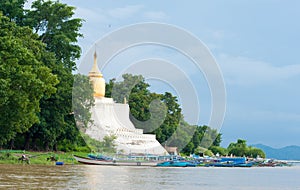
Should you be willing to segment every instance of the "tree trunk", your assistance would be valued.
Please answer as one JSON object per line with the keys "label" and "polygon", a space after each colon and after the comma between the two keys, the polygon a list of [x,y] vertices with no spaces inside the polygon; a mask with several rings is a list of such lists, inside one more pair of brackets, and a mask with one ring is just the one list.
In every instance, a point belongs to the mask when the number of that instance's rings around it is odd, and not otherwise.
{"label": "tree trunk", "polygon": [[54,151],[57,151],[57,142],[56,142],[53,147]]}
{"label": "tree trunk", "polygon": [[45,143],[45,151],[49,151],[50,150],[49,147],[49,142],[47,140]]}
{"label": "tree trunk", "polygon": [[37,139],[34,135],[32,138],[32,146],[33,150],[38,150],[36,143],[36,139]]}
{"label": "tree trunk", "polygon": [[14,141],[13,138],[10,142],[10,149],[14,149]]}
{"label": "tree trunk", "polygon": [[31,149],[30,148],[30,134],[28,131],[25,135],[24,149],[27,150]]}

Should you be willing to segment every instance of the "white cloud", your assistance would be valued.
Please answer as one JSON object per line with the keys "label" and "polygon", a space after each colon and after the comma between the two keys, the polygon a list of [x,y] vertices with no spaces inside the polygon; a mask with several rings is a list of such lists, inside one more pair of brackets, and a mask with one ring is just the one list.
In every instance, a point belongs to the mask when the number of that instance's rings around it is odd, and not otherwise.
{"label": "white cloud", "polygon": [[122,19],[131,17],[132,16],[141,10],[144,7],[141,5],[128,5],[128,6],[117,8],[112,9],[108,11],[108,15],[114,18]]}
{"label": "white cloud", "polygon": [[298,65],[275,66],[269,63],[263,61],[255,60],[245,57],[235,57],[223,54],[216,58],[221,68],[225,78],[225,82],[228,84],[245,85],[249,85],[268,84],[280,81],[289,79],[296,76],[300,76],[300,64]]}
{"label": "white cloud", "polygon": [[144,15],[145,18],[148,19],[157,21],[166,20],[168,19],[168,16],[166,15],[167,14],[161,11],[147,11],[149,12],[145,12]]}

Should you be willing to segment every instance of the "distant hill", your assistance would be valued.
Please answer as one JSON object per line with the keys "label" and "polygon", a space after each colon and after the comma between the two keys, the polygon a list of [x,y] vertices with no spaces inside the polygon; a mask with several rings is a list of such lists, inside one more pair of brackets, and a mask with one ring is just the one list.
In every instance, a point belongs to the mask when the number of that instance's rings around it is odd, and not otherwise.
{"label": "distant hill", "polygon": [[272,148],[272,147],[261,144],[254,144],[256,145],[251,145],[251,146],[259,148],[263,150],[266,154],[267,158],[271,158],[283,160],[300,160],[300,146],[289,146],[281,148],[275,149],[277,148]]}

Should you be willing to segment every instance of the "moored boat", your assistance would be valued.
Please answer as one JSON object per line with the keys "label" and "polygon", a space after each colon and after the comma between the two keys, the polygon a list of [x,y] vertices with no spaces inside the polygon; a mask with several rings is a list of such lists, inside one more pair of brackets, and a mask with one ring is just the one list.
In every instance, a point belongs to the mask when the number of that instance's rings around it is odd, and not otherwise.
{"label": "moored boat", "polygon": [[161,167],[195,167],[198,165],[191,162],[185,161],[176,160],[172,160],[170,161],[165,161],[157,164],[156,166]]}
{"label": "moored boat", "polygon": [[223,157],[216,160],[213,161],[215,162],[208,163],[204,166],[211,167],[252,167],[253,165],[253,163],[251,162],[247,162],[246,158],[244,157]]}
{"label": "moored boat", "polygon": [[252,167],[253,165],[253,163],[242,163],[226,162],[218,162],[214,163],[210,163],[205,165],[205,166],[210,167]]}
{"label": "moored boat", "polygon": [[156,166],[158,162],[157,161],[145,160],[119,160],[111,159],[107,160],[101,159],[101,160],[90,158],[78,156],[74,155],[74,158],[79,162],[83,164],[96,165],[102,165],[119,166]]}

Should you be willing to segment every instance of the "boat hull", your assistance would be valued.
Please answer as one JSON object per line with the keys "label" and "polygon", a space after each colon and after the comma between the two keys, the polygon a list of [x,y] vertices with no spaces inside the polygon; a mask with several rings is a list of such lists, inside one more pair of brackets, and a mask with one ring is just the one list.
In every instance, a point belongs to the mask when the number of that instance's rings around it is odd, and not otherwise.
{"label": "boat hull", "polygon": [[164,162],[158,163],[157,166],[160,167],[196,167],[196,164],[190,163],[191,162],[181,161],[166,161]]}
{"label": "boat hull", "polygon": [[79,163],[91,165],[100,165],[117,166],[156,166],[157,164],[157,162],[153,161],[146,161],[128,160],[99,160],[88,158],[78,156],[74,156],[74,157]]}
{"label": "boat hull", "polygon": [[204,166],[211,167],[251,167],[254,165],[251,163],[242,163],[238,164],[234,163],[211,163]]}

